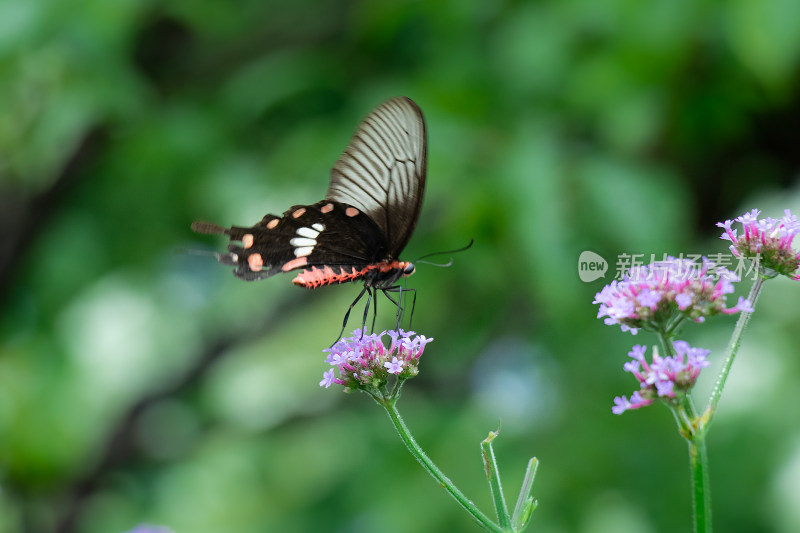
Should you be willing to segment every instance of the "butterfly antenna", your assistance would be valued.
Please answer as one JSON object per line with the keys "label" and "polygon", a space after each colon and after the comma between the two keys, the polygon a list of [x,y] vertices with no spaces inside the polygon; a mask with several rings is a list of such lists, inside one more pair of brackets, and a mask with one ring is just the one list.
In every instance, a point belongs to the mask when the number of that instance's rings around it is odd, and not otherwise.
{"label": "butterfly antenna", "polygon": [[[471,239],[469,244],[461,248],[449,251],[435,252],[424,255],[416,259],[413,263],[419,263],[423,259],[439,255],[443,255],[457,253],[465,251],[472,247],[474,243],[474,239]],[[452,258],[445,264],[438,264],[430,262],[422,261],[423,264],[429,264],[435,266],[449,267],[452,263]]]}
{"label": "butterfly antenna", "polygon": [[422,260],[416,261],[413,263],[416,265],[423,264],[438,267],[447,268],[453,265],[454,261],[451,257],[446,263],[437,263],[429,261]]}

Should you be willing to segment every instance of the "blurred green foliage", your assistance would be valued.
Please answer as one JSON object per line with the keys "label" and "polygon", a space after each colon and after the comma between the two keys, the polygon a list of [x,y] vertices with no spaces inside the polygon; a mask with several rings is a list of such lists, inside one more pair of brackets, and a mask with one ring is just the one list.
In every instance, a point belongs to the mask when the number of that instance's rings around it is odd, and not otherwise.
{"label": "blurred green foliage", "polygon": [[[477,444],[502,422],[496,450],[509,495],[517,490],[528,456],[542,460],[534,491],[540,502],[531,532],[651,532],[689,529],[690,499],[685,447],[665,409],[654,407],[617,418],[609,412],[613,397],[635,387],[620,370],[631,344],[654,342],[603,326],[590,303],[603,280],[585,284],[577,279],[577,255],[588,248],[610,259],[621,253],[714,253],[726,250],[713,223],[758,206],[772,216],[800,207],[797,183],[800,110],[800,3],[791,0],[737,1],[350,2],[342,0],[205,2],[4,0],[0,5],[0,291],[0,532],[122,532],[141,522],[166,524],[178,532],[434,532],[474,530],[468,519],[407,454],[382,413],[363,396],[318,389],[324,354],[357,287],[329,287],[307,294],[282,277],[252,284],[240,282],[209,258],[183,253],[189,249],[221,249],[223,242],[190,234],[192,219],[247,225],[295,204],[316,202],[326,191],[328,171],[362,117],[385,98],[407,94],[424,109],[429,127],[429,180],[423,212],[406,259],[476,241],[446,269],[421,265],[409,285],[419,290],[414,328],[437,339],[425,352],[421,375],[406,386],[399,408],[431,457],[487,512],[490,507]],[[716,526],[720,530],[792,532],[800,529],[800,411],[796,410],[798,297],[790,282],[779,280],[767,284],[708,442]],[[684,330],[690,342],[721,353],[734,320],[722,318]],[[712,386],[710,371],[697,392],[702,403]]]}

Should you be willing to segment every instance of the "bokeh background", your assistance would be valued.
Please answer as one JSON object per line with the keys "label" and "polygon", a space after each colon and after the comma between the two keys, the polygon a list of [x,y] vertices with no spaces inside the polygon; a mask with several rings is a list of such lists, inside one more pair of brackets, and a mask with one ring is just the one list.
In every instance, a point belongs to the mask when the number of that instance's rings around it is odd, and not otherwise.
{"label": "bokeh background", "polygon": [[[477,446],[490,430],[503,426],[495,448],[511,503],[530,455],[542,461],[534,491],[540,502],[530,529],[539,533],[688,531],[691,511],[686,447],[663,406],[615,416],[610,411],[614,396],[633,392],[636,383],[621,367],[632,344],[655,342],[643,334],[634,338],[596,320],[592,297],[614,274],[616,255],[726,252],[715,223],[756,207],[777,218],[786,207],[800,212],[800,3],[792,0],[709,2],[678,0],[435,2],[94,0],[42,2],[3,0],[0,11],[0,532],[123,532],[142,522],[167,525],[177,532],[474,532],[478,528],[409,456],[383,412],[365,396],[318,388],[324,354],[359,286],[347,285],[304,292],[283,276],[256,283],[240,282],[212,259],[186,250],[222,250],[224,240],[189,232],[195,218],[242,226],[324,196],[329,170],[362,117],[387,97],[407,94],[422,107],[429,130],[429,179],[422,214],[404,259],[476,243],[447,269],[421,265],[408,284],[419,291],[413,328],[436,339],[425,351],[421,375],[406,385],[400,408],[421,444],[468,496],[492,513]],[[715,520],[718,531],[800,531],[799,301],[797,283],[780,279],[767,283],[708,439]],[[736,317],[685,327],[681,337],[711,350],[717,366]],[[578,279],[577,259],[582,250],[596,251],[612,262],[608,278],[585,284]],[[712,368],[696,387],[702,406],[714,380]]]}

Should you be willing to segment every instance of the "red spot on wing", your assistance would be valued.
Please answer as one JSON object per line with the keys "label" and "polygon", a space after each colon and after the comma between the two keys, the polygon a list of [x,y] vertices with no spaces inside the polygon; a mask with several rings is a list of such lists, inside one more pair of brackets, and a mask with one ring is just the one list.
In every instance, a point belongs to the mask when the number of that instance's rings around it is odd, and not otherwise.
{"label": "red spot on wing", "polygon": [[306,211],[306,209],[304,208],[300,208],[298,209],[292,213],[292,217],[294,218],[298,218],[303,215]]}
{"label": "red spot on wing", "polygon": [[326,214],[330,212],[334,209],[334,205],[332,203],[328,203],[321,207],[320,210],[323,214]]}
{"label": "red spot on wing", "polygon": [[255,272],[262,270],[263,266],[263,260],[261,255],[257,253],[253,253],[248,258],[248,264],[251,270]]}
{"label": "red spot on wing", "polygon": [[289,261],[282,266],[282,270],[285,272],[307,265],[308,259],[305,255]]}
{"label": "red spot on wing", "polygon": [[349,217],[354,217],[359,214],[359,210],[353,207],[347,207],[345,211],[345,214]]}
{"label": "red spot on wing", "polygon": [[268,222],[266,226],[270,229],[274,229],[278,224],[280,219],[276,218],[274,218]]}
{"label": "red spot on wing", "polygon": [[243,235],[241,241],[242,239],[243,247],[246,249],[251,248],[254,242],[254,237],[253,235],[248,233],[248,234]]}

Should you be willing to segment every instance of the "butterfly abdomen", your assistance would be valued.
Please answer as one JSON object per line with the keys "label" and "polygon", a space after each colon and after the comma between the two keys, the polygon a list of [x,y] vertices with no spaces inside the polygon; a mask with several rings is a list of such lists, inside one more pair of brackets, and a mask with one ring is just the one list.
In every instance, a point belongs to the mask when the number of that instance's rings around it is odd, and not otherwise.
{"label": "butterfly abdomen", "polygon": [[383,261],[367,265],[359,269],[353,266],[345,267],[333,267],[325,265],[321,268],[313,267],[298,274],[293,280],[294,285],[312,289],[327,285],[337,284],[363,279],[368,286],[380,287],[393,285],[400,277],[410,275],[413,271],[413,267],[410,262],[394,261]]}

